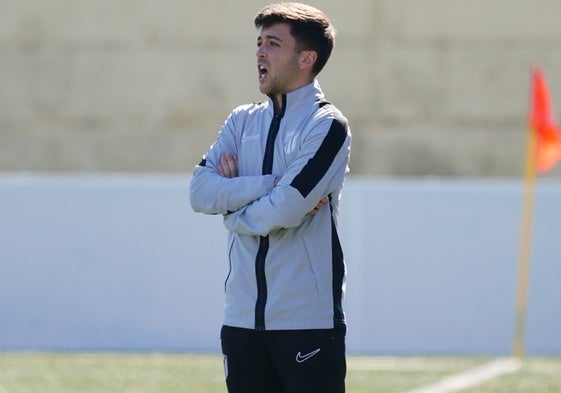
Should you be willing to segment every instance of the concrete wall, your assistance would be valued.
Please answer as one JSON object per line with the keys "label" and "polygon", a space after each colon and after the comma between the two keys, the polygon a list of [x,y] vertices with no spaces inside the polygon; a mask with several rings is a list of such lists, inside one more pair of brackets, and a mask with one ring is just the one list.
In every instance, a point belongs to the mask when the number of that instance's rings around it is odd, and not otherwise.
{"label": "concrete wall", "polygon": [[[0,350],[4,349],[219,350],[218,336],[222,318],[223,284],[226,274],[225,232],[220,218],[194,214],[188,206],[188,175],[170,176],[102,176],[98,175],[62,176],[0,175]],[[348,343],[349,353],[406,354],[509,354],[513,336],[515,286],[518,256],[521,184],[516,181],[491,181],[387,180],[351,177],[347,182],[339,225],[348,268],[348,283],[345,304],[349,324]],[[561,355],[561,286],[561,249],[558,242],[561,231],[561,183],[542,180],[537,188],[527,325],[526,351],[530,354]]]}
{"label": "concrete wall", "polygon": [[[4,0],[0,4],[0,170],[107,171],[189,171],[214,139],[217,131],[232,108],[239,104],[262,99],[257,92],[254,51],[256,34],[251,19],[265,2],[250,0],[232,2],[224,0],[196,1],[63,0],[31,1]],[[530,66],[540,63],[549,79],[554,98],[561,103],[561,30],[559,24],[561,2],[554,0],[502,0],[492,1],[426,0],[421,2],[412,0],[333,1],[310,1],[327,12],[339,31],[337,51],[319,78],[329,98],[347,114],[354,132],[353,169],[355,174],[392,175],[517,176],[522,172]],[[551,176],[561,176],[560,167]]]}

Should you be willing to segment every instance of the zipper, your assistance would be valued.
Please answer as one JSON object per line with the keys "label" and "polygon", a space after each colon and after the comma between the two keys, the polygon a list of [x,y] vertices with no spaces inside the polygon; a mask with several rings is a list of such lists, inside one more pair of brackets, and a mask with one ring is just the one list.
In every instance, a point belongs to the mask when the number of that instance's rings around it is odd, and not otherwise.
{"label": "zipper", "polygon": [[[265,271],[265,266],[266,258],[269,247],[269,236],[260,236],[259,246],[255,263],[255,269],[257,288],[257,298],[255,306],[255,330],[262,331],[266,329],[265,320],[265,311],[267,299],[267,281]],[[262,175],[272,174],[274,158],[274,150],[276,137],[280,128],[280,124],[286,107],[286,95],[282,95],[282,107],[279,111],[275,110],[274,116],[270,125],[263,159],[262,170]]]}

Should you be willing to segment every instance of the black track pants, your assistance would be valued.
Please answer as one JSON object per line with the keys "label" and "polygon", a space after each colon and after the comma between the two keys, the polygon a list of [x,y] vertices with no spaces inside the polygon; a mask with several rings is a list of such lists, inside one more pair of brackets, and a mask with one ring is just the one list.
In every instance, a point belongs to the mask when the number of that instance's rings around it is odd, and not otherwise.
{"label": "black track pants", "polygon": [[293,330],[260,331],[222,326],[221,339],[228,393],[345,393],[346,362],[345,357],[345,329]]}

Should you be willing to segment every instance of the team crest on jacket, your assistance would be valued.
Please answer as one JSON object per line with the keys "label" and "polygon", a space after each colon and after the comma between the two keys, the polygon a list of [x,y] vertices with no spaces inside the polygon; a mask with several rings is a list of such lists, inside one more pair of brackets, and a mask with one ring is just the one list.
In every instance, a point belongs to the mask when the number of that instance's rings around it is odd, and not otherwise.
{"label": "team crest on jacket", "polygon": [[298,137],[299,131],[297,130],[291,130],[287,132],[285,141],[284,146],[284,150],[287,155],[291,154],[296,148],[298,143]]}

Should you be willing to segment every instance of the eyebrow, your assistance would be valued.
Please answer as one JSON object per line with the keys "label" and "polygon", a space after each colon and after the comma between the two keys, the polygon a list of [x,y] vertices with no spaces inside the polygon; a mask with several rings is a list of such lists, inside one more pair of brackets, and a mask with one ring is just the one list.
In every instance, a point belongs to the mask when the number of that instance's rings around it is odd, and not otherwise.
{"label": "eyebrow", "polygon": [[258,41],[263,39],[263,38],[276,40],[282,42],[284,41],[279,37],[274,35],[266,35],[263,37],[259,36],[257,39]]}

